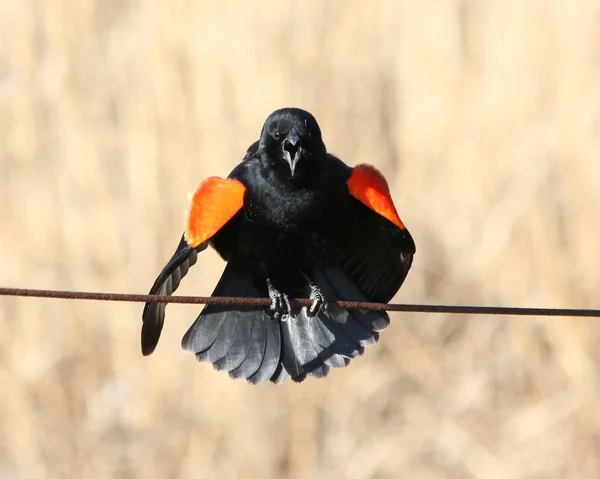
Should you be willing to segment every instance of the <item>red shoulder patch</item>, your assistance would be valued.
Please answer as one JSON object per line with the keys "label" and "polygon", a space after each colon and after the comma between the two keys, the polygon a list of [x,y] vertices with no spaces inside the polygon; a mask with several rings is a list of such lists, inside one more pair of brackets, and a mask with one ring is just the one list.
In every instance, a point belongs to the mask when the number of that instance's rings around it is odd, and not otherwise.
{"label": "red shoulder patch", "polygon": [[397,212],[390,194],[388,183],[383,176],[375,167],[365,164],[355,166],[347,182],[349,193],[372,210],[390,221],[401,229],[406,229]]}
{"label": "red shoulder patch", "polygon": [[188,245],[194,248],[209,239],[229,221],[243,206],[245,189],[244,185],[236,180],[211,177],[201,183],[194,193],[190,195],[190,203],[188,209],[186,221],[185,236]]}

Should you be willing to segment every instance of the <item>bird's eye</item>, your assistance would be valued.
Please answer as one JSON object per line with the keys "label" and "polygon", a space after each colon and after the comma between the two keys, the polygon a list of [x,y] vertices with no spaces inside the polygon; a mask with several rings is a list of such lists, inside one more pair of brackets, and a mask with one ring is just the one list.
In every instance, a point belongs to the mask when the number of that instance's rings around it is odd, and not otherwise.
{"label": "bird's eye", "polygon": [[279,130],[274,130],[272,133],[272,135],[275,140],[279,140],[280,138],[280,134]]}

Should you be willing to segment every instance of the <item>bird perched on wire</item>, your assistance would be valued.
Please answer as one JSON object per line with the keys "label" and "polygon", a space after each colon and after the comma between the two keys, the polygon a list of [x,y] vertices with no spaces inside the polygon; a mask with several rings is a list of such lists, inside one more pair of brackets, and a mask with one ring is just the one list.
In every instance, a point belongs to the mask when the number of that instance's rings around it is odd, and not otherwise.
{"label": "bird perched on wire", "polygon": [[[318,123],[310,113],[296,108],[285,108],[273,112],[264,123],[259,140],[249,148],[243,160],[225,179],[214,177],[206,179],[191,196],[184,234],[175,252],[152,286],[150,294],[171,295],[197,259],[197,254],[212,245],[227,264],[212,296],[270,297],[270,307],[207,305],[183,337],[182,346],[200,361],[212,363],[215,369],[227,371],[232,378],[242,378],[255,385],[270,380],[278,384],[288,377],[299,383],[308,375],[319,378],[327,376],[331,368],[347,366],[352,358],[362,354],[365,348],[377,342],[379,332],[389,325],[389,316],[383,311],[345,310],[327,304],[335,300],[389,302],[399,289],[408,273],[415,251],[414,241],[398,215],[385,179],[374,167],[363,164],[352,168],[327,152]],[[166,303],[145,303],[141,341],[143,355],[150,355],[157,345],[164,321]],[[311,306],[293,307],[289,300],[296,297],[311,298]]]}

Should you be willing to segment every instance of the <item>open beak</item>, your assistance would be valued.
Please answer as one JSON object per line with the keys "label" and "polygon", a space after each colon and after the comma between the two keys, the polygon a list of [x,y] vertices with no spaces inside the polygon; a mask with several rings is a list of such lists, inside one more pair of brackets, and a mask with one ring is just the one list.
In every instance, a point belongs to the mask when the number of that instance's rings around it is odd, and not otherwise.
{"label": "open beak", "polygon": [[302,149],[300,143],[300,138],[296,130],[292,128],[282,143],[282,147],[283,157],[288,163],[290,167],[290,171],[292,176],[294,176],[297,164],[301,157]]}

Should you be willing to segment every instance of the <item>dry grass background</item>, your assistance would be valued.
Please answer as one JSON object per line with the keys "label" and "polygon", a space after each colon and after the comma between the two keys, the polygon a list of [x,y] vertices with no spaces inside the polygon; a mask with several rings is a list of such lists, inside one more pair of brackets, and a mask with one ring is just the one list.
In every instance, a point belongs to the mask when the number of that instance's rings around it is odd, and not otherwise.
{"label": "dry grass background", "polygon": [[[145,293],[179,241],[187,194],[208,174],[225,175],[258,135],[265,116],[280,106],[296,105],[312,111],[320,121],[328,148],[351,164],[369,161],[387,172],[399,211],[419,245],[415,265],[397,301],[561,307],[600,306],[600,5],[596,0],[329,1],[275,2],[148,0],[0,0],[0,285]],[[110,477],[207,478],[411,477],[418,478],[594,478],[600,476],[600,321],[585,319],[396,315],[377,347],[325,380],[254,388],[198,363],[179,348],[179,340],[200,309],[193,306],[169,306],[167,327],[156,354],[143,360],[139,351],[140,305],[0,298],[0,478]],[[212,252],[194,268],[182,287],[181,294],[209,294],[223,266]]]}

